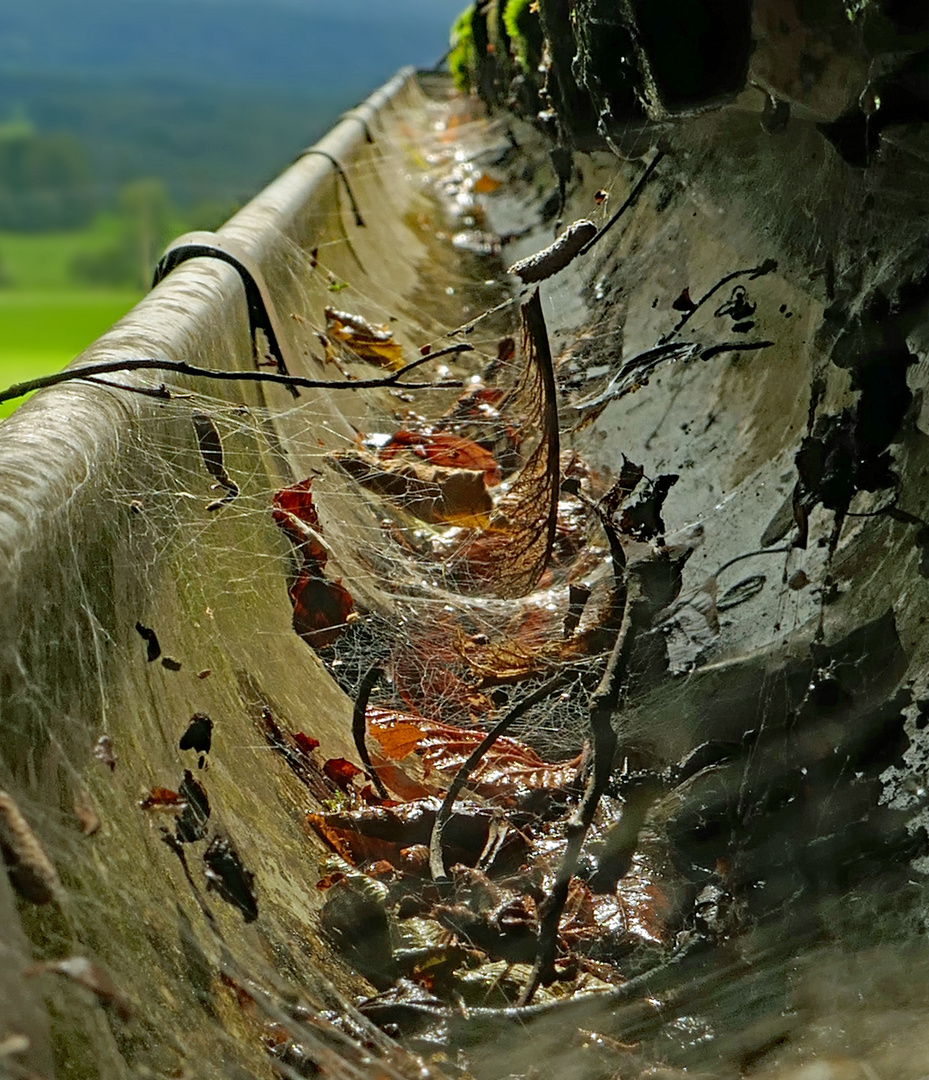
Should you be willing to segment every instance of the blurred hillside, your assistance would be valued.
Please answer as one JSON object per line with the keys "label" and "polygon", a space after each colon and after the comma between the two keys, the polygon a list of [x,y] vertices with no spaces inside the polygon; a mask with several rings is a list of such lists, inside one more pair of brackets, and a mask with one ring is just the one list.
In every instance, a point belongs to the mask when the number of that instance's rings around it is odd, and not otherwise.
{"label": "blurred hillside", "polygon": [[0,124],[28,122],[40,133],[70,133],[83,145],[99,202],[110,202],[121,185],[142,176],[158,176],[166,182],[170,198],[184,206],[207,199],[242,201],[272,177],[302,148],[325,131],[339,113],[365,96],[403,64],[432,65],[446,49],[449,26],[462,0],[342,0],[334,4],[317,0],[91,0],[0,0]]}

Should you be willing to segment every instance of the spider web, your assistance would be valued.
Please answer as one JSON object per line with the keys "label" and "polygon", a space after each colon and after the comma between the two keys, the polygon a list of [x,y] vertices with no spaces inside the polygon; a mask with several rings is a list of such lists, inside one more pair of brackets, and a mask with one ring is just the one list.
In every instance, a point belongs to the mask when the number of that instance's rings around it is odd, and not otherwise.
{"label": "spider web", "polygon": [[[788,273],[753,279],[748,272],[769,258],[733,209],[730,234],[687,259],[675,234],[690,213],[715,237],[718,211],[705,190],[686,191],[667,173],[616,235],[542,285],[533,321],[526,318],[504,266],[549,242],[538,223],[541,195],[506,159],[512,148],[504,120],[476,120],[454,103],[418,100],[400,109],[393,130],[350,173],[360,191],[386,176],[402,178],[402,243],[364,242],[336,202],[314,212],[322,241],[309,251],[281,237],[270,278],[292,357],[321,377],[368,378],[378,370],[331,334],[327,306],[384,327],[408,359],[458,339],[473,350],[424,365],[422,375],[464,384],[427,390],[320,391],[168,383],[169,399],[145,401],[120,431],[114,467],[85,477],[69,497],[106,506],[104,536],[66,507],[46,530],[58,563],[30,576],[39,603],[12,638],[16,666],[28,673],[4,718],[29,772],[65,775],[56,804],[23,798],[22,808],[63,868],[86,859],[72,818],[96,815],[113,838],[116,820],[156,786],[178,786],[185,769],[209,788],[217,817],[223,808],[210,783],[248,786],[255,816],[226,807],[225,829],[257,876],[258,905],[292,887],[274,877],[272,842],[292,846],[290,815],[307,810],[306,792],[282,794],[269,762],[279,752],[267,732],[315,737],[329,711],[342,716],[374,661],[386,669],[371,705],[484,729],[560,670],[572,680],[525,713],[514,733],[551,759],[570,758],[584,744],[589,700],[610,643],[602,624],[612,602],[613,565],[595,507],[623,475],[626,455],[644,471],[620,511],[631,516],[624,540],[630,560],[657,544],[687,553],[680,594],[644,635],[630,701],[619,717],[620,772],[674,766],[704,742],[739,744],[748,730],[757,734],[719,777],[722,796],[761,818],[770,803],[741,798],[805,767],[838,732],[840,717],[905,716],[910,764],[888,760],[885,801],[912,816],[924,803],[911,778],[923,769],[921,691],[896,700],[901,629],[885,619],[863,645],[847,640],[868,618],[819,632],[831,583],[888,535],[911,562],[912,531],[883,519],[849,518],[835,554],[828,546],[834,515],[814,505],[807,549],[791,547],[794,455],[807,418],[809,376],[828,350],[807,345],[824,306]],[[133,956],[108,955],[102,928],[115,901],[133,907],[135,862],[164,867],[157,826],[139,810],[127,826],[123,852],[111,842],[99,897],[88,889],[65,927],[48,934],[44,957],[95,944],[136,1012],[145,1010]],[[478,484],[489,504],[486,527],[422,516],[423,491],[367,483],[391,468],[384,450],[400,431],[411,434],[397,455],[420,484],[438,493],[444,478],[423,455],[430,435],[446,433],[484,448],[500,467],[500,482]],[[237,1001],[258,1047],[258,1014],[323,1054],[346,1040],[295,1021],[278,996],[266,999],[226,957],[223,989],[201,990],[216,1015]],[[311,548],[319,577],[351,595],[351,611],[321,638],[295,634],[292,592]],[[587,161],[573,183],[573,205],[600,225],[632,186],[642,166]],[[612,395],[611,382],[676,328],[682,289],[698,298],[736,269],[747,272],[689,318],[682,346],[637,369],[636,391]],[[309,479],[315,517],[301,551],[273,520],[274,496]],[[168,880],[150,902],[145,960],[175,948],[174,886]],[[217,745],[203,773],[175,748],[190,714],[202,710],[214,717]],[[756,304],[753,340],[773,340],[773,358],[748,349],[711,353],[734,337],[726,298]],[[306,942],[262,973],[265,988],[285,976],[306,988],[300,964],[321,966],[321,946]],[[184,930],[188,968],[216,967],[221,950]],[[316,981],[311,1005],[344,1010],[353,989]],[[829,820],[811,838],[839,831],[842,797],[809,811]],[[861,607],[880,615],[890,587],[867,579]],[[296,859],[305,886],[318,870],[310,844]],[[383,1044],[380,1068],[402,1074],[411,1066]],[[367,1062],[329,1061],[337,1075],[371,1075]],[[877,510],[884,495],[860,491],[851,512]],[[830,712],[833,681],[859,704]],[[150,662],[136,623],[156,634],[161,652]],[[83,672],[78,694],[57,682],[55,670]],[[231,1051],[237,1039],[217,1021],[210,1034]],[[829,385],[836,399],[852,391],[834,370]],[[680,1060],[695,1038],[683,1026],[676,1037]],[[331,757],[353,752],[347,737],[325,747]],[[234,329],[217,325],[218,347],[233,346]],[[113,736],[117,767],[108,768],[103,736]],[[346,472],[339,455],[363,462],[365,471]],[[42,612],[66,612],[52,633]],[[332,691],[319,693],[318,671],[331,675]],[[805,827],[809,819],[786,815],[784,829]],[[90,774],[84,766],[91,745],[101,750]],[[671,825],[694,824],[663,806]],[[875,939],[908,933],[886,924]],[[693,800],[701,810],[714,800],[702,790]],[[39,556],[18,553],[27,572]],[[466,499],[466,517],[486,513]]]}

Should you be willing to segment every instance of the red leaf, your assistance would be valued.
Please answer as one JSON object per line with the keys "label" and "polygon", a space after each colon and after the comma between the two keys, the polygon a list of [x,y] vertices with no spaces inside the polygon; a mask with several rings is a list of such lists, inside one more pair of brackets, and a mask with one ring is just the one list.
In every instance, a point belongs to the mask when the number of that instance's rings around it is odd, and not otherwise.
{"label": "red leaf", "polygon": [[293,607],[293,627],[296,633],[311,646],[318,648],[329,644],[335,640],[345,627],[346,622],[353,609],[354,601],[347,589],[338,581],[328,581],[305,569],[292,584],[289,591]]}
{"label": "red leaf", "polygon": [[323,766],[323,770],[326,776],[340,787],[343,791],[347,791],[351,784],[354,777],[362,774],[362,770],[346,759],[342,758],[328,759]]}
{"label": "red leaf", "polygon": [[165,788],[155,787],[139,804],[140,808],[147,811],[170,808],[180,808],[186,806],[186,799],[178,793]]}
{"label": "red leaf", "polygon": [[300,553],[306,566],[321,575],[328,558],[328,553],[319,539],[322,530],[310,490],[313,478],[310,478],[276,492],[272,498],[272,519],[285,533]]}
{"label": "red leaf", "polygon": [[294,740],[299,748],[303,753],[308,754],[320,746],[320,741],[301,732],[297,732],[294,736]]}

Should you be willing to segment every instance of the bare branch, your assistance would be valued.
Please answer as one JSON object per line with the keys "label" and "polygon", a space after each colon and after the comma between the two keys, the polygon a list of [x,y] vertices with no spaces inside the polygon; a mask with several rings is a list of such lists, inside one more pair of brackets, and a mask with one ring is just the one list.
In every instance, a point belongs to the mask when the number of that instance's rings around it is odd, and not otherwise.
{"label": "bare branch", "polygon": [[463,386],[460,380],[418,383],[401,381],[404,375],[427,362],[444,356],[474,350],[470,344],[458,343],[416,359],[389,375],[373,379],[343,380],[322,380],[268,371],[219,370],[201,367],[182,361],[149,358],[123,359],[75,367],[13,385],[0,393],[0,403],[20,397],[34,391],[72,381],[84,379],[95,381],[102,374],[143,370],[158,370],[183,375],[226,381],[262,382],[294,387],[317,389],[348,389],[399,388],[406,389],[451,388]]}

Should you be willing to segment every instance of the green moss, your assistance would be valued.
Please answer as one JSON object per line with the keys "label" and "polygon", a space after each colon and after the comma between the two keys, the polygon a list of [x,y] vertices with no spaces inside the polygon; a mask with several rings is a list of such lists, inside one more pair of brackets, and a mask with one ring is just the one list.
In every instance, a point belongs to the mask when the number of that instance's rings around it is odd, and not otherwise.
{"label": "green moss", "polygon": [[475,14],[475,4],[472,3],[460,14],[453,25],[450,38],[450,51],[448,55],[448,65],[456,87],[461,91],[470,92],[476,84],[476,73],[477,59],[473,34],[473,18]]}
{"label": "green moss", "polygon": [[533,10],[533,0],[507,0],[503,15],[503,22],[511,43],[515,59],[525,73],[536,69],[541,59],[543,38],[541,24],[537,10]]}

